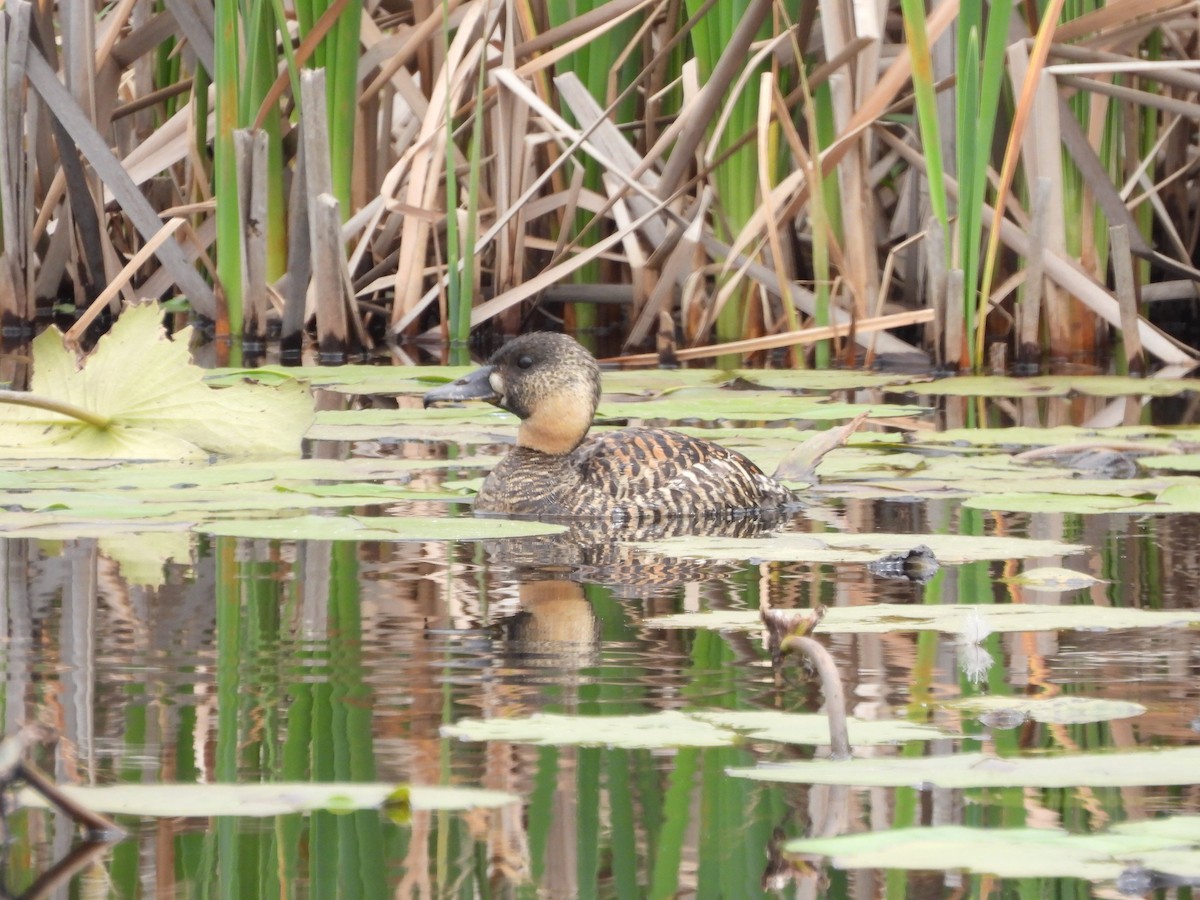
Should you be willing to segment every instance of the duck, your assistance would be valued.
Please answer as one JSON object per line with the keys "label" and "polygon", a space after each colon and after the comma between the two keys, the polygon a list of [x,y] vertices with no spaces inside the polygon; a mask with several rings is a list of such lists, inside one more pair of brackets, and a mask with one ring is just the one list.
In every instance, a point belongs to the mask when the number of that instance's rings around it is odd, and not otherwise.
{"label": "duck", "polygon": [[519,418],[515,445],[488,474],[473,503],[476,514],[553,519],[586,519],[622,523],[642,523],[673,519],[725,519],[772,515],[799,503],[792,490],[766,474],[745,455],[714,442],[655,427],[630,427],[589,436],[601,394],[601,369],[592,354],[567,334],[534,331],[517,337],[496,351],[481,368],[424,394],[424,407],[473,400],[487,401]]}

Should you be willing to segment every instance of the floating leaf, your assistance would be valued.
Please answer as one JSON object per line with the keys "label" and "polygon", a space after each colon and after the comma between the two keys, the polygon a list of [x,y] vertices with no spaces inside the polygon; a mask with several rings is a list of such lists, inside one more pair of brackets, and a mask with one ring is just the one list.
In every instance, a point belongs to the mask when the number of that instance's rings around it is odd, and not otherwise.
{"label": "floating leaf", "polygon": [[[726,729],[733,729],[751,739],[792,744],[828,744],[828,716],[820,715],[753,710],[712,710],[691,712],[694,717]],[[915,740],[924,741],[953,736],[936,728],[900,720],[864,720],[851,717],[846,722],[851,743],[859,746]],[[824,731],[815,741],[809,737],[813,728]]]}
{"label": "floating leaf", "polygon": [[1200,845],[1200,815],[1179,815],[1136,822],[1125,822],[1115,825],[1112,830],[1118,833],[1135,835],[1158,836]]}
{"label": "floating leaf", "polygon": [[485,540],[560,533],[568,529],[562,525],[531,521],[468,517],[460,518],[337,516],[312,516],[284,518],[228,520],[205,524],[198,529],[204,533],[240,537],[289,540],[420,541]]}
{"label": "floating leaf", "polygon": [[1036,787],[1043,788],[1195,785],[1200,767],[1200,745],[1155,751],[1076,754],[1057,756],[999,758],[978,753],[916,758],[876,757],[838,761],[817,759],[726,770],[731,776],[780,783],[847,785],[866,787],[896,787],[916,785],[928,788]]}
{"label": "floating leaf", "polygon": [[[905,828],[827,838],[789,840],[784,849],[788,853],[831,856],[834,866],[841,869],[867,868],[939,871],[964,870],[1010,878],[1078,878],[1095,881],[1114,880],[1133,863],[1162,872],[1156,861],[1158,852],[1178,849],[1178,841],[1162,836],[1109,833],[1090,835],[1071,835],[1055,829],[971,828],[953,825],[922,828]],[[1200,867],[1200,852],[1191,849],[1195,865]]]}
{"label": "floating leaf", "polygon": [[1014,710],[1029,718],[1042,723],[1063,725],[1110,721],[1138,716],[1146,712],[1146,708],[1139,703],[1101,698],[1091,698],[1075,696],[1061,696],[1046,698],[1007,696],[974,696],[944,703],[947,708],[960,709],[974,713],[985,713],[1003,710]]}
{"label": "floating leaf", "polygon": [[1013,577],[1000,579],[1008,583],[1022,586],[1032,590],[1044,592],[1063,592],[1087,588],[1104,581],[1088,574],[1060,567],[1040,567],[1026,570]]}
{"label": "floating leaf", "polygon": [[419,396],[437,384],[453,380],[470,371],[469,367],[353,365],[324,367],[318,366],[301,366],[297,367],[269,365],[248,369],[225,368],[209,370],[205,380],[214,385],[227,385],[247,378],[264,383],[275,383],[287,380],[297,380],[322,389],[356,395],[386,395],[409,394]]}
{"label": "floating leaf", "polygon": [[1138,464],[1145,469],[1154,470],[1167,470],[1187,472],[1200,472],[1200,454],[1193,453],[1185,454],[1167,454],[1143,457],[1138,460]]}
{"label": "floating leaf", "polygon": [[[72,800],[92,810],[108,814],[150,817],[272,816],[319,810],[351,810],[379,808],[392,796],[398,785],[392,783],[327,783],[283,782],[246,784],[121,784],[101,787],[61,786],[60,790]],[[494,808],[517,802],[518,797],[505,792],[475,788],[434,786],[408,786],[411,808],[421,810],[468,810],[478,808]],[[45,806],[45,801],[30,789],[23,789],[18,796],[25,806]]]}
{"label": "floating leaf", "polygon": [[[1161,514],[1200,513],[1200,485],[1190,478],[1163,485],[1154,497],[1111,496],[1105,481],[1098,484],[1094,495],[1077,496],[1054,493],[1005,493],[969,498],[964,501],[964,506],[995,511],[1020,512]],[[1143,486],[1143,490],[1151,486],[1140,480],[1133,480],[1130,484]]]}
{"label": "floating leaf", "polygon": [[160,308],[154,303],[127,308],[79,369],[56,327],[47,328],[33,343],[33,369],[30,394],[70,406],[88,414],[90,422],[32,407],[0,404],[0,456],[15,458],[69,457],[139,459],[203,459],[212,454],[299,456],[301,437],[313,418],[313,403],[307,388],[295,381],[272,388],[245,382],[217,390],[204,383],[204,371],[191,363],[188,348],[190,328],[169,339],[162,328]]}
{"label": "floating leaf", "polygon": [[1159,446],[1169,449],[1177,442],[1192,443],[1200,441],[1200,426],[1172,426],[1132,425],[1100,429],[1075,426],[1057,426],[1051,427],[1017,426],[1005,428],[981,429],[956,428],[938,432],[922,432],[910,442],[914,445],[934,447],[950,444],[966,448],[989,447],[1057,447],[1070,446],[1079,449],[1090,446],[1109,447],[1115,441],[1144,443],[1148,446]]}
{"label": "floating leaf", "polygon": [[676,558],[770,561],[792,561],[818,563],[868,562],[888,554],[900,552],[922,545],[927,546],[942,564],[954,564],[980,560],[1069,555],[1084,552],[1088,547],[1049,540],[1037,540],[1004,536],[868,534],[815,534],[781,533],[755,538],[733,538],[690,536],[631,544],[641,549]]}
{"label": "floating leaf", "polygon": [[[471,741],[500,741],[544,745],[604,746],[624,748],[713,747],[732,746],[751,739],[795,744],[824,745],[830,742],[827,716],[771,711],[691,711],[666,710],[651,714],[619,716],[580,716],[537,714],[523,718],[466,719],[441,728],[442,735]],[[900,721],[869,721],[850,719],[847,723],[851,744],[860,745],[944,738],[950,735],[933,728]]]}
{"label": "floating leaf", "polygon": [[136,539],[117,537],[107,537],[99,540],[99,553],[117,563],[122,579],[129,584],[158,588],[165,582],[165,564],[170,561],[185,564],[191,562],[195,535],[182,531],[163,531],[139,534]]}
{"label": "floating leaf", "polygon": [[1099,514],[1106,513],[1133,513],[1146,511],[1151,503],[1149,499],[1139,500],[1126,497],[1101,494],[1084,496],[1056,493],[1000,493],[963,499],[963,507],[998,512]]}
{"label": "floating leaf", "polygon": [[[704,391],[694,390],[666,395],[660,399],[631,402],[603,402],[598,412],[600,419],[681,420],[715,421],[719,420],[770,421],[802,420],[829,421],[852,419],[865,412],[872,418],[911,416],[915,408],[886,404],[852,404],[835,402],[816,397],[803,397],[775,392],[733,392],[714,389]],[[414,424],[424,425],[424,436],[428,439],[430,426],[494,423],[514,430],[517,420],[515,416],[484,404],[423,409],[418,406],[387,409],[334,410],[317,413],[316,424],[327,429],[336,426],[343,428],[364,427],[379,431],[401,425]]]}
{"label": "floating leaf", "polygon": [[[936,631],[964,635],[978,629],[980,618],[990,632],[1084,630],[1114,630],[1152,627],[1169,628],[1194,627],[1200,624],[1200,610],[1146,610],[1086,605],[1069,606],[1022,604],[992,605],[915,605],[877,603],[852,607],[830,607],[815,633],[886,633],[910,631]],[[717,630],[752,631],[762,629],[758,610],[726,610],[668,615],[644,620],[643,625],[650,628],[704,628]]]}
{"label": "floating leaf", "polygon": [[[165,462],[124,464],[85,469],[23,463],[21,470],[0,467],[0,532],[8,536],[56,538],[101,537],[157,531],[182,531],[216,521],[256,519],[266,512],[285,517],[320,508],[352,509],[356,507],[390,505],[403,501],[430,500],[465,503],[467,492],[412,487],[421,483],[416,473],[445,465],[442,460],[297,459],[260,463],[224,462],[213,464]],[[155,560],[138,548],[142,573],[149,573],[160,567],[166,558]]]}
{"label": "floating leaf", "polygon": [[1200,381],[1187,379],[1146,379],[1124,376],[1043,376],[1024,378],[993,376],[961,376],[912,385],[906,388],[908,392],[923,396],[1018,397],[1033,397],[1064,396],[1074,393],[1100,397],[1139,396],[1171,396],[1200,389]]}

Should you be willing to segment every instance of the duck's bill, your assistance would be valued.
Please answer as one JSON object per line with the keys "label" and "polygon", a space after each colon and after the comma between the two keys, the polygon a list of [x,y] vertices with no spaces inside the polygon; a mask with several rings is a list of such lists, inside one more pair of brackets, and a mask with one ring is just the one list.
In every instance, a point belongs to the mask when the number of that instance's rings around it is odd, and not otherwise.
{"label": "duck's bill", "polygon": [[485,366],[454,381],[433,389],[426,393],[423,400],[425,408],[442,403],[451,403],[469,400],[480,400],[494,402],[501,396],[496,388],[493,367]]}

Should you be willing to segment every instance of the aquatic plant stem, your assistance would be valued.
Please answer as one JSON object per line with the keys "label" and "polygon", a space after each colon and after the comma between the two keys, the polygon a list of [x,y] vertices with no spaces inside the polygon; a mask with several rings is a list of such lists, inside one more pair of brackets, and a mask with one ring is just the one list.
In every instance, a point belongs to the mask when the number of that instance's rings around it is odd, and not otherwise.
{"label": "aquatic plant stem", "polygon": [[216,71],[213,80],[215,87],[215,118],[216,130],[213,141],[214,195],[218,199],[216,213],[217,278],[219,282],[218,296],[223,297],[227,314],[228,335],[220,334],[222,319],[218,319],[218,337],[232,337],[230,365],[240,365],[240,342],[243,327],[242,292],[242,226],[238,200],[239,188],[233,136],[238,126],[238,85],[243,74],[240,62],[242,56],[239,37],[239,5],[233,0],[220,0],[215,6]]}
{"label": "aquatic plant stem", "polygon": [[791,653],[806,657],[812,663],[820,678],[826,702],[826,710],[830,733],[831,759],[846,760],[851,758],[845,703],[845,693],[840,674],[832,657],[821,643],[807,636],[824,617],[826,610],[822,604],[810,610],[782,610],[765,607],[760,608],[760,619],[765,629],[777,680],[780,674],[780,664],[785,655]]}
{"label": "aquatic plant stem", "polygon": [[0,743],[0,788],[6,787],[16,781],[24,781],[28,788],[32,790],[86,829],[86,841],[110,841],[122,839],[127,832],[110,819],[92,810],[70,797],[36,766],[24,757],[35,743],[48,739],[50,732],[38,725],[25,725],[13,733],[4,736]]}
{"label": "aquatic plant stem", "polygon": [[782,653],[794,653],[804,656],[813,664],[821,681],[830,733],[831,758],[837,760],[849,760],[851,756],[845,707],[845,694],[840,674],[832,657],[822,644],[810,637],[787,636],[783,641],[780,648]]}
{"label": "aquatic plant stem", "polygon": [[60,414],[80,421],[102,430],[109,429],[113,419],[75,405],[22,391],[0,390],[0,403],[36,408]]}

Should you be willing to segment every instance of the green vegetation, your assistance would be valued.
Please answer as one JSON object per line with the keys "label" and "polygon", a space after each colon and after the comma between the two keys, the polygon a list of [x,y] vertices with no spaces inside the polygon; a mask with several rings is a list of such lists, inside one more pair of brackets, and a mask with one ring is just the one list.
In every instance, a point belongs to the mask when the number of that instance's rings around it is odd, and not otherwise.
{"label": "green vegetation", "polygon": [[[1184,132],[1191,113],[1170,92],[1194,89],[1177,56],[1196,43],[1196,21],[1186,6],[1127,0],[1118,19],[1094,3],[926,5],[898,0],[888,17],[819,0],[800,3],[793,20],[761,0],[653,5],[631,1],[492,7],[475,0],[418,5],[408,12],[321,0],[222,0],[176,22],[168,4],[149,25],[132,15],[137,3],[109,6],[88,29],[71,17],[43,22],[24,4],[8,4],[2,14],[12,28],[56,28],[9,55],[5,127],[17,152],[0,161],[0,205],[5,263],[0,315],[11,328],[64,301],[92,315],[124,298],[176,294],[223,333],[261,339],[277,321],[289,346],[299,347],[307,323],[328,353],[424,334],[461,347],[473,327],[518,331],[547,287],[561,286],[543,306],[575,327],[616,324],[630,345],[737,359],[770,348],[817,344],[813,363],[864,359],[864,353],[918,351],[889,330],[924,324],[924,346],[951,365],[978,369],[1002,342],[1009,357],[1079,352],[1102,327],[1134,328],[1137,293],[1109,285],[1109,227],[1125,227],[1141,282],[1191,270],[1195,174]],[[1183,363],[1189,355],[1143,321],[1126,350]],[[67,136],[71,152],[47,153]]]}

